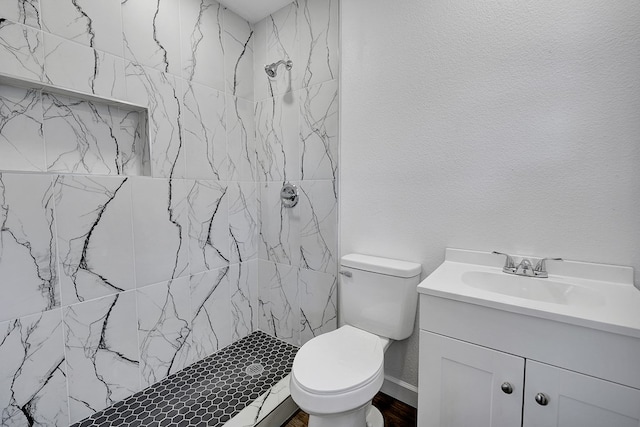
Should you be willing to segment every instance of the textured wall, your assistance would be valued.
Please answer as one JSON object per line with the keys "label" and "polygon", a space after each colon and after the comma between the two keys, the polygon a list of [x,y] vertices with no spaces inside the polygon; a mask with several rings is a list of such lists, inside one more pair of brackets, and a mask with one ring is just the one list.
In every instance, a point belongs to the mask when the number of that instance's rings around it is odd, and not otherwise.
{"label": "textured wall", "polygon": [[[341,11],[342,52],[341,183],[340,216],[342,253],[353,251],[417,261],[423,264],[423,275],[427,275],[443,261],[445,247],[500,251],[634,266],[640,269],[640,119],[640,3],[631,0],[547,1],[405,1],[395,3],[355,0],[343,3]],[[417,385],[417,334],[406,342],[394,344],[388,353],[387,374]]]}

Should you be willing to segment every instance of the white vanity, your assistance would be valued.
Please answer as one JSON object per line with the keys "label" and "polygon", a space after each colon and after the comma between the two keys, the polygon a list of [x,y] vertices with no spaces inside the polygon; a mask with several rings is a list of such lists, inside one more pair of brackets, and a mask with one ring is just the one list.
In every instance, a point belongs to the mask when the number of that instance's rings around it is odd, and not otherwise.
{"label": "white vanity", "polygon": [[447,249],[445,261],[417,287],[420,297],[420,349],[418,427],[640,427],[640,291],[633,286],[633,269],[625,267],[566,261],[547,261],[548,278],[523,277],[504,273],[502,269],[504,259],[490,253],[452,249]]}

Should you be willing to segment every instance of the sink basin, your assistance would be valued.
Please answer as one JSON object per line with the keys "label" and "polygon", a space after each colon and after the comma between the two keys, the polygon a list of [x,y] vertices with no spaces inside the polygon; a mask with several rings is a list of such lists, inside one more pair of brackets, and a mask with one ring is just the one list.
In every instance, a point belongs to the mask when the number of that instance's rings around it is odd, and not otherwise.
{"label": "sink basin", "polygon": [[604,297],[592,289],[581,287],[573,284],[560,282],[545,278],[535,278],[498,273],[478,271],[465,271],[461,277],[463,283],[474,288],[503,295],[542,302],[565,305],[585,307],[597,307],[604,304]]}

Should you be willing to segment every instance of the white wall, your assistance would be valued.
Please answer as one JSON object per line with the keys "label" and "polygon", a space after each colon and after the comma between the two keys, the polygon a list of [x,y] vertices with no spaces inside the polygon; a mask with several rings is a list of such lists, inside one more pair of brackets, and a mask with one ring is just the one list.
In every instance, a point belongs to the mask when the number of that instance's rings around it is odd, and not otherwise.
{"label": "white wall", "polygon": [[[640,2],[633,0],[517,0],[506,2],[472,0],[407,0],[391,3],[379,0],[344,0],[341,13],[342,53],[340,240],[342,255],[353,251],[422,262],[425,277],[443,261],[445,247],[507,252],[627,265],[640,269],[640,24]],[[417,385],[417,333],[408,340],[394,345],[387,354],[387,374]]]}

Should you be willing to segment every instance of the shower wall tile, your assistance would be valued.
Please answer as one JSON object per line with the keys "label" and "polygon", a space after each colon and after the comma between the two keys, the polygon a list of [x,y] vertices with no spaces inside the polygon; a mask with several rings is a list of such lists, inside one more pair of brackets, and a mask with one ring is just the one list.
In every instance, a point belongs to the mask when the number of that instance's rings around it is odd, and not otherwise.
{"label": "shower wall tile", "polygon": [[50,84],[108,98],[125,99],[124,63],[123,59],[107,53],[99,51],[48,33],[44,33],[45,63],[45,81]]}
{"label": "shower wall tile", "polygon": [[40,13],[40,5],[39,0],[0,0],[0,18],[4,18],[9,20],[35,28],[40,29],[41,24]]}
{"label": "shower wall tile", "polygon": [[299,329],[300,319],[300,312],[298,298],[299,268],[260,260],[259,265],[258,310],[258,326],[260,330],[264,331],[293,345],[299,345],[300,333]]}
{"label": "shower wall tile", "polygon": [[188,187],[188,226],[190,265],[191,275],[229,265],[229,221],[227,188],[225,184],[215,181],[200,180],[196,181],[186,180],[185,183]]}
{"label": "shower wall tile", "polygon": [[258,180],[263,181],[277,181],[281,182],[300,179],[299,116],[299,98],[292,93],[268,99],[256,103],[256,138],[258,165]]}
{"label": "shower wall tile", "polygon": [[218,350],[232,343],[230,286],[229,275],[229,266],[220,269],[209,271],[190,277],[190,285],[192,316],[192,337],[194,362],[202,359],[212,354]]}
{"label": "shower wall tile", "polygon": [[290,209],[282,206],[280,198],[281,182],[260,183],[258,208],[259,216],[259,258],[282,264],[297,265],[300,255],[300,213],[297,207]]}
{"label": "shower wall tile", "polygon": [[231,318],[231,323],[232,339],[234,342],[244,337],[257,330],[259,306],[258,305],[258,262],[255,258],[254,260],[230,265],[228,274],[230,286]]}
{"label": "shower wall tile", "polygon": [[187,169],[185,174],[187,178],[219,180],[226,180],[228,173],[228,164],[226,136],[226,118],[225,114],[226,102],[224,93],[196,83],[182,80],[183,115],[183,133],[184,149],[186,156]]}
{"label": "shower wall tile", "polygon": [[301,346],[311,339],[324,333],[337,329],[337,279],[335,275],[327,274],[304,269],[300,269],[300,280],[299,284],[300,300],[300,322]]}
{"label": "shower wall tile", "polygon": [[269,96],[276,96],[302,88],[302,72],[300,50],[300,34],[299,25],[300,3],[296,1],[265,18],[267,22],[266,35],[266,59],[267,63],[272,63],[281,60],[289,60],[293,61],[293,66],[291,70],[287,70],[284,66],[280,65],[276,78],[267,78],[268,90]]}
{"label": "shower wall tile", "polygon": [[[139,124],[131,121],[131,117],[128,113],[115,107],[106,106],[87,101],[75,100],[60,95],[43,94],[44,124],[44,132],[46,136],[46,144],[47,170],[51,172],[114,175],[125,174],[124,160],[130,163],[142,163],[142,156],[138,152],[140,143],[135,137]],[[126,126],[131,126],[127,131]]]}
{"label": "shower wall tile", "polygon": [[155,383],[189,365],[193,360],[193,355],[191,347],[192,339],[190,298],[189,291],[189,278],[185,277],[136,290],[138,313],[138,337],[140,352],[140,369],[142,386],[145,387]]}
{"label": "shower wall tile", "polygon": [[76,176],[58,176],[54,184],[57,225],[57,241],[60,263],[60,276],[62,291],[62,304],[67,305],[121,292],[135,288],[135,279],[131,217],[131,186],[128,178]]}
{"label": "shower wall tile", "polygon": [[255,133],[254,103],[238,97],[227,95],[226,100],[226,128],[228,163],[228,179],[236,181],[248,181],[255,182],[257,171],[256,140]]}
{"label": "shower wall tile", "polygon": [[0,358],[2,365],[0,372],[0,424],[4,426],[24,426],[28,425],[67,426],[69,422],[64,350],[63,345],[62,318],[60,310],[56,309],[17,319],[0,323]]}
{"label": "shower wall tile", "polygon": [[119,57],[123,57],[121,0],[102,0],[98,1],[88,0],[40,0],[40,4],[43,30],[85,46],[108,52]]}
{"label": "shower wall tile", "polygon": [[234,182],[229,184],[228,190],[229,212],[230,262],[233,264],[250,260],[257,258],[258,250],[257,240],[259,230],[258,213],[257,187],[255,183],[251,182]]}
{"label": "shower wall tile", "polygon": [[125,68],[128,101],[148,107],[149,121],[149,134],[148,138],[151,142],[150,161],[151,175],[155,177],[176,178],[184,177],[186,168],[185,161],[182,128],[184,120],[182,114],[183,105],[180,99],[181,90],[174,76],[129,61]]}
{"label": "shower wall tile", "polygon": [[300,135],[301,175],[303,180],[337,179],[338,167],[338,96],[338,81],[334,80],[318,85],[306,87],[300,91]]}
{"label": "shower wall tile", "polygon": [[68,369],[69,406],[71,422],[76,422],[127,397],[140,390],[139,359],[136,331],[136,306],[135,293],[131,291],[74,305],[64,309],[65,344]]}
{"label": "shower wall tile", "polygon": [[265,65],[268,64],[266,51],[267,41],[267,22],[270,18],[268,17],[252,25],[254,33],[253,40],[253,47],[254,51],[253,66],[254,96],[254,101],[257,102],[265,99],[270,96],[269,87],[269,79],[264,70]]}
{"label": "shower wall tile", "polygon": [[302,181],[299,188],[300,196],[299,209],[300,227],[300,258],[299,265],[304,268],[336,275],[338,262],[337,237],[337,219],[338,201],[334,181]]}
{"label": "shower wall tile", "polygon": [[41,94],[39,90],[27,90],[0,85],[0,170],[13,170],[39,172],[46,171],[44,136],[42,131],[43,121]]}
{"label": "shower wall tile", "polygon": [[0,17],[0,72],[30,80],[42,81],[44,70],[44,50],[43,33],[39,30],[13,22]]}
{"label": "shower wall tile", "polygon": [[122,23],[124,42],[124,52],[125,58],[133,62],[154,68],[159,71],[170,73],[177,76],[181,76],[180,23],[180,9],[178,0],[159,0],[154,2],[148,1],[123,1],[121,6],[122,10]]}
{"label": "shower wall tile", "polygon": [[226,8],[224,11],[224,35],[223,33],[225,80],[226,78],[226,89],[227,93],[250,101],[254,101],[253,70],[253,61],[254,53],[253,49],[254,35],[253,29],[250,24]]}
{"label": "shower wall tile", "polygon": [[225,91],[224,68],[224,56],[226,52],[223,47],[223,8],[216,0],[180,0],[180,16],[182,61],[181,65],[182,71],[182,77],[190,81],[198,82],[221,91]]}
{"label": "shower wall tile", "polygon": [[132,177],[133,223],[134,250],[136,263],[136,283],[138,288],[170,279],[189,275],[188,249],[189,217],[187,195],[187,183],[183,180],[157,179]]}
{"label": "shower wall tile", "polygon": [[306,87],[338,78],[338,48],[339,44],[338,17],[338,0],[300,0],[298,14],[299,24],[300,62],[302,87]]}
{"label": "shower wall tile", "polygon": [[0,300],[0,321],[13,319],[43,311],[50,310],[60,305],[60,293],[56,260],[54,205],[51,176],[45,175],[0,173],[0,255]]}

